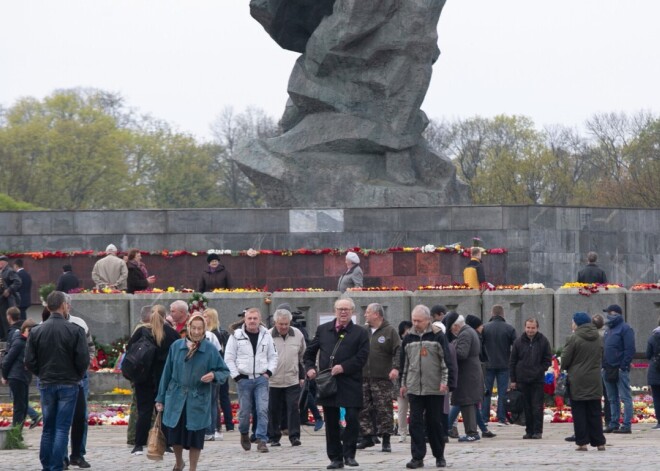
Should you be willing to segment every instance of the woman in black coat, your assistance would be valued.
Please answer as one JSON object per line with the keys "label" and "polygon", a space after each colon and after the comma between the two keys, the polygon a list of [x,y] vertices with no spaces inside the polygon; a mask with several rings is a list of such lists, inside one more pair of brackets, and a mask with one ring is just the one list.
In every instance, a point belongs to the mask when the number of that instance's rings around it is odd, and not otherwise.
{"label": "woman in black coat", "polygon": [[[650,360],[648,369],[647,378],[648,385],[651,387],[652,395],[654,403],[654,408],[656,411],[660,410],[660,318],[658,322],[659,326],[653,330],[648,340],[647,345],[646,357]],[[653,428],[656,429],[660,429],[660,415],[656,414],[658,422]]]}
{"label": "woman in black coat", "polygon": [[127,293],[133,293],[137,291],[142,291],[147,289],[149,285],[155,283],[155,276],[149,276],[146,266],[141,262],[141,253],[136,249],[131,249],[128,254],[127,266],[128,270],[127,285]]}
{"label": "woman in black coat", "polygon": [[179,334],[164,320],[167,314],[165,307],[161,305],[153,305],[151,312],[151,318],[149,324],[143,325],[135,331],[128,342],[127,349],[143,337],[148,337],[158,348],[149,374],[144,378],[135,379],[134,384],[138,416],[136,424],[135,446],[131,452],[134,456],[143,454],[143,447],[147,444],[147,440],[155,403],[155,399],[170,347],[179,338]]}
{"label": "woman in black coat", "polygon": [[24,367],[25,349],[30,329],[36,325],[33,320],[29,319],[22,324],[20,331],[13,334],[8,352],[2,363],[2,384],[8,383],[13,397],[13,416],[12,425],[23,425],[28,411],[29,391],[29,387],[32,377],[31,373]]}
{"label": "woman in black coat", "polygon": [[229,273],[224,266],[220,262],[219,257],[216,253],[212,253],[207,256],[208,265],[203,273],[198,286],[198,291],[201,293],[213,291],[215,289],[229,289],[231,285]]}

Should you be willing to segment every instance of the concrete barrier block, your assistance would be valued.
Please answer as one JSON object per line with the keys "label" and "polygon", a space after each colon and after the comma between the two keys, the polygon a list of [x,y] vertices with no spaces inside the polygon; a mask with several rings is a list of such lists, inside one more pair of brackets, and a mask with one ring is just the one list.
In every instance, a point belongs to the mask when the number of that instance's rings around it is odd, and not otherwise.
{"label": "concrete barrier block", "polygon": [[129,294],[72,294],[72,307],[80,313],[80,317],[86,321],[91,333],[99,342],[107,344],[112,342],[118,339],[129,335],[131,331],[130,314],[130,301],[132,296]]}
{"label": "concrete barrier block", "polygon": [[159,304],[164,306],[167,312],[169,313],[169,307],[171,303],[177,300],[182,300],[186,301],[190,297],[190,293],[170,292],[163,292],[161,293],[144,293],[129,295],[131,297],[129,301],[129,315],[131,330],[132,333],[136,325],[140,323],[141,309],[146,306],[151,306]]}
{"label": "concrete barrier block", "polygon": [[634,329],[635,335],[636,352],[646,353],[647,342],[652,330],[658,326],[658,320],[660,316],[660,290],[654,289],[655,290],[635,291],[629,291],[626,295],[625,314],[628,324]]}
{"label": "concrete barrier block", "polygon": [[[340,297],[341,293],[334,291],[326,291],[322,292],[276,292],[271,295],[270,314],[274,313],[278,305],[285,303],[289,303],[294,311],[300,311],[305,318],[306,324],[306,328],[309,334],[310,338],[313,338],[319,323],[325,322],[334,317],[334,302]],[[356,313],[356,319],[358,314]]]}
{"label": "concrete barrier block", "polygon": [[372,303],[378,303],[383,306],[385,313],[385,317],[391,325],[397,328],[400,322],[404,320],[410,320],[412,306],[411,305],[411,300],[413,293],[410,291],[347,291],[345,295],[351,297],[356,305],[356,313],[358,316],[358,324],[365,325],[364,313],[368,305]]}
{"label": "concrete barrier block", "polygon": [[[482,299],[480,290],[420,290],[414,292],[411,299],[411,309],[420,303],[430,308],[436,304],[441,304],[447,307],[448,311],[452,310],[464,316],[471,314],[481,317],[482,309]],[[405,318],[410,320],[410,314]]]}
{"label": "concrete barrier block", "polygon": [[524,331],[524,325],[527,318],[538,318],[540,332],[547,337],[553,348],[557,348],[554,342],[554,291],[550,289],[522,289],[520,290],[508,290],[486,291],[482,294],[483,306],[483,317],[484,323],[490,319],[492,307],[499,304],[504,308],[506,321],[516,329],[516,335],[520,336]]}
{"label": "concrete barrier block", "polygon": [[562,347],[572,332],[571,327],[572,318],[575,312],[585,312],[591,316],[598,314],[606,315],[602,310],[612,304],[617,304],[625,309],[626,294],[627,290],[623,288],[611,288],[607,290],[600,288],[598,293],[593,293],[588,296],[579,294],[579,288],[560,288],[555,292],[554,299],[554,339],[557,346]]}

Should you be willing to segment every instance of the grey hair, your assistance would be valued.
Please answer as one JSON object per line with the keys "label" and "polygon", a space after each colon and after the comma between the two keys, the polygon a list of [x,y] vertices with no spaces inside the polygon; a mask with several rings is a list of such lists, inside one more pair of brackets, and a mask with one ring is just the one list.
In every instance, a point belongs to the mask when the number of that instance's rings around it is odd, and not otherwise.
{"label": "grey hair", "polygon": [[458,317],[454,323],[453,325],[458,325],[456,326],[463,327],[465,324],[465,317],[462,315],[458,315]]}
{"label": "grey hair", "polygon": [[421,304],[416,306],[412,309],[411,315],[415,313],[417,313],[421,314],[426,318],[430,319],[431,318],[431,314],[430,309],[426,306]]}
{"label": "grey hair", "polygon": [[72,304],[72,300],[71,296],[67,293],[64,293],[65,302],[70,305]]}
{"label": "grey hair", "polygon": [[285,309],[278,309],[274,312],[273,316],[273,320],[276,322],[281,318],[286,318],[289,322],[292,320],[292,316],[291,312]]}
{"label": "grey hair", "polygon": [[346,296],[342,296],[336,300],[333,307],[336,309],[337,303],[342,300],[346,300],[350,302],[352,311],[353,310],[355,310],[355,306],[356,307],[354,302],[350,297]]}
{"label": "grey hair", "polygon": [[367,306],[367,310],[369,310],[380,315],[380,317],[384,318],[385,317],[385,313],[384,309],[382,305],[378,303],[372,303]]}
{"label": "grey hair", "polygon": [[170,304],[170,309],[183,310],[188,311],[188,305],[185,301],[181,300],[177,300]]}
{"label": "grey hair", "polygon": [[149,322],[151,318],[152,310],[153,306],[149,305],[142,307],[140,313],[140,318],[143,323],[147,323]]}

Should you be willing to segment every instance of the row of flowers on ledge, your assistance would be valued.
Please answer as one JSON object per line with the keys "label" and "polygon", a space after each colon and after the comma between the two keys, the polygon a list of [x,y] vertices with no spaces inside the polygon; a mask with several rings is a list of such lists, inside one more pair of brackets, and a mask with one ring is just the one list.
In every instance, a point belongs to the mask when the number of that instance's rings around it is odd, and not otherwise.
{"label": "row of flowers on ledge", "polygon": [[[350,251],[366,256],[377,254],[398,253],[402,252],[411,253],[441,253],[456,254],[469,257],[471,247],[464,247],[459,244],[436,246],[431,243],[420,247],[394,247],[383,249],[369,249],[357,247],[344,249],[332,248],[313,249],[303,248],[292,250],[256,250],[251,248],[247,250],[232,250],[214,249],[195,251],[177,250],[171,251],[167,250],[155,251],[141,251],[141,255],[161,256],[167,258],[172,258],[186,256],[203,256],[209,254],[255,257],[259,255],[284,256],[303,255],[323,255],[327,254],[341,256]],[[10,258],[32,258],[36,260],[51,258],[65,258],[81,256],[94,257],[102,257],[106,255],[104,251],[83,250],[79,251],[49,251],[29,252],[1,253]],[[489,254],[498,255],[508,253],[506,248],[492,248],[490,249],[482,249],[482,254]],[[119,255],[125,255],[125,252],[119,252]]]}
{"label": "row of flowers on ledge", "polygon": [[[579,288],[579,294],[587,296],[611,289],[624,288],[622,284],[591,284],[570,282],[564,284],[560,288]],[[492,291],[515,290],[530,290],[545,289],[545,285],[541,283],[528,283],[520,285],[491,285],[485,290]],[[463,283],[455,283],[443,285],[421,285],[417,287],[417,291],[444,290],[442,291],[472,290],[469,286]],[[248,287],[244,288],[222,289],[212,290],[214,294],[227,293],[245,294],[270,292],[267,288]],[[189,288],[181,288],[169,287],[165,289],[154,288],[149,290],[138,291],[134,294],[144,294],[181,293],[190,294],[196,291]],[[397,286],[381,286],[375,287],[350,288],[349,291],[366,292],[391,291],[404,291],[408,288]],[[121,294],[126,292],[114,289],[105,288],[100,290],[94,289],[88,290],[78,289],[69,292],[75,294]],[[631,286],[630,291],[637,291],[660,290],[660,283],[639,283]],[[285,288],[276,290],[272,292],[326,292],[323,288],[308,287],[304,288]]]}

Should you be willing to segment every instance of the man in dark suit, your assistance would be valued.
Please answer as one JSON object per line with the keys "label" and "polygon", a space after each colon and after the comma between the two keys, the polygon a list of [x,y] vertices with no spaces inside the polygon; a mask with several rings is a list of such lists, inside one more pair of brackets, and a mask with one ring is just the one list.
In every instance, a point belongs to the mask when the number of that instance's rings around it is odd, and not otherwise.
{"label": "man in dark suit", "polygon": [[0,341],[7,341],[7,332],[9,327],[6,316],[7,309],[11,307],[19,307],[18,293],[21,286],[21,279],[12,268],[9,264],[8,258],[4,255],[0,255]]}
{"label": "man in dark suit", "polygon": [[[319,326],[315,336],[309,344],[304,355],[304,363],[308,378],[313,381],[317,376],[317,372],[330,369],[337,383],[337,393],[331,397],[319,399],[318,404],[323,406],[326,425],[326,449],[331,462],[326,469],[338,469],[346,466],[359,466],[355,458],[357,441],[359,430],[359,412],[363,405],[362,384],[362,370],[369,356],[369,340],[366,329],[352,323],[352,317],[356,304],[349,298],[344,297],[337,300],[334,306],[336,319]],[[346,409],[346,426],[344,432],[340,434],[340,406]],[[317,353],[319,357],[318,367],[316,363]]]}
{"label": "man in dark suit", "polygon": [[80,287],[80,283],[79,280],[72,271],[72,267],[69,263],[63,266],[63,272],[58,279],[56,289],[57,291],[61,291],[65,293],[69,293],[72,290]]}
{"label": "man in dark suit", "polygon": [[30,275],[24,268],[23,259],[19,258],[14,261],[14,269],[21,280],[22,284],[18,292],[20,297],[19,307],[21,320],[27,320],[27,310],[31,304],[31,298],[32,280]]}

